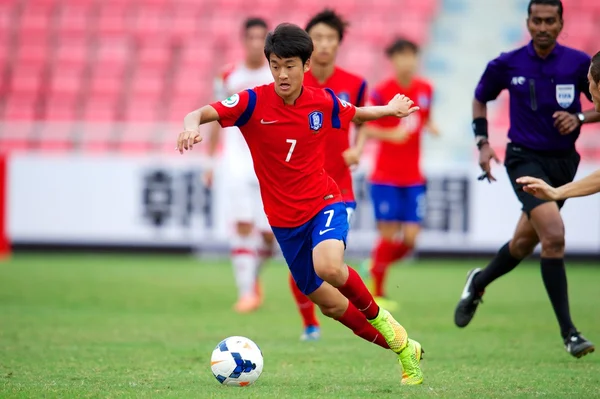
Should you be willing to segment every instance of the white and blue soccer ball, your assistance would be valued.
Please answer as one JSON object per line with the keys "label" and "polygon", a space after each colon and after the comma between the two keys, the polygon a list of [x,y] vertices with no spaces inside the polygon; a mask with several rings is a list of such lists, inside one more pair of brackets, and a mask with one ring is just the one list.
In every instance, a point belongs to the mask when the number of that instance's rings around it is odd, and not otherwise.
{"label": "white and blue soccer ball", "polygon": [[245,337],[237,336],[232,336],[221,341],[216,347],[212,353],[211,360],[211,368],[214,376],[223,385],[244,387],[251,385],[258,379],[262,372],[263,368],[263,356],[261,351],[257,345],[251,340]]}

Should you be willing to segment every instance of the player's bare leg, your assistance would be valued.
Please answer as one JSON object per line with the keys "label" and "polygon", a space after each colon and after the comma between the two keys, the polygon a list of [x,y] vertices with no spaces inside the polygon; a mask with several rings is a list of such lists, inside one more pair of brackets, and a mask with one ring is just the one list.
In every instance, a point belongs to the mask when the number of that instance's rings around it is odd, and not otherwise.
{"label": "player's bare leg", "polygon": [[258,264],[257,245],[256,237],[254,234],[254,227],[252,223],[244,222],[238,222],[236,225],[236,234],[232,241],[232,261],[236,283],[238,290],[238,300],[234,306],[234,310],[240,313],[247,313],[256,310],[260,305],[260,300],[255,291]]}
{"label": "player's bare leg", "polygon": [[344,261],[344,242],[331,239],[320,242],[313,250],[313,262],[316,274],[339,291],[368,321],[385,339],[389,347],[398,354],[403,370],[402,384],[409,385],[414,385],[422,383],[423,377],[419,364],[422,354],[421,346],[417,341],[409,340],[407,332],[393,317],[387,310],[380,309],[373,297],[356,271],[347,266]]}
{"label": "player's bare leg", "polygon": [[463,289],[462,295],[455,311],[455,324],[459,327],[466,327],[472,319],[480,303],[482,303],[482,297],[487,286],[498,278],[511,271],[525,258],[531,254],[536,246],[539,242],[539,238],[528,217],[525,213],[522,213],[514,233],[512,239],[501,248],[489,264],[483,269],[478,268],[470,270],[467,275],[467,280]]}

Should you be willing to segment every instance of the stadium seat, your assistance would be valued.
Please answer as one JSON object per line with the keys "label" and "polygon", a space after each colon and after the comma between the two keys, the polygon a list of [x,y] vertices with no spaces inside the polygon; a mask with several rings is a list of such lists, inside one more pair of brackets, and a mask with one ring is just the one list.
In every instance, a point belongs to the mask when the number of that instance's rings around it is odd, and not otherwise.
{"label": "stadium seat", "polygon": [[[175,97],[173,101],[171,101],[166,119],[169,121],[176,121],[178,122],[182,121],[186,114],[200,107],[203,103],[200,98],[200,94],[196,93],[185,96],[179,96]],[[211,101],[208,100],[204,102]]]}
{"label": "stadium seat", "polygon": [[89,1],[84,1],[80,0],[76,2],[64,2],[61,6],[57,16],[56,27],[59,35],[66,36],[84,37],[88,31],[91,19],[91,15],[93,11],[93,4]]}
{"label": "stadium seat", "polygon": [[118,98],[104,97],[97,97],[93,98],[90,98],[86,101],[82,118],[85,121],[106,122],[115,120],[118,101]]}
{"label": "stadium seat", "polygon": [[43,38],[48,32],[53,14],[55,8],[53,2],[35,1],[26,2],[19,21],[20,32],[34,35],[38,35]]}
{"label": "stadium seat", "polygon": [[71,121],[76,120],[78,113],[78,98],[75,94],[70,94],[56,93],[58,94],[53,94],[46,98],[44,119],[50,121]]}
{"label": "stadium seat", "polygon": [[170,63],[172,56],[170,41],[156,41],[151,43],[146,43],[139,49],[138,56],[138,62],[141,67],[148,67],[160,69],[165,68]]}
{"label": "stadium seat", "polygon": [[134,35],[136,35],[136,39],[143,42],[152,41],[156,38],[164,36],[165,30],[170,28],[166,25],[164,15],[166,11],[160,7],[154,7],[144,4],[139,6],[135,13],[131,18],[131,30]]}
{"label": "stadium seat", "polygon": [[124,115],[124,121],[145,122],[155,121],[158,119],[157,114],[159,111],[159,98],[148,98],[141,97],[129,99]]}
{"label": "stadium seat", "polygon": [[84,65],[87,61],[88,57],[90,54],[89,49],[89,45],[86,39],[82,37],[63,37],[65,36],[59,38],[57,47],[55,53],[54,61],[64,67],[69,68],[78,65]]}
{"label": "stadium seat", "polygon": [[32,120],[36,117],[37,111],[37,96],[33,94],[20,94],[13,93],[7,97],[4,107],[3,120]]}
{"label": "stadium seat", "polygon": [[43,71],[40,66],[27,66],[23,65],[22,67],[14,68],[12,72],[12,76],[10,84],[10,90],[15,93],[35,95],[41,87],[42,83],[42,75]]}
{"label": "stadium seat", "polygon": [[15,61],[17,65],[24,65],[28,66],[33,65],[43,65],[49,56],[49,49],[46,37],[30,36],[26,36],[24,37],[20,37],[17,47],[17,53],[16,51]]}
{"label": "stadium seat", "polygon": [[165,80],[165,73],[161,70],[138,70],[133,75],[131,86],[131,93],[135,96],[151,96],[156,97],[162,93]]}
{"label": "stadium seat", "polygon": [[50,79],[50,84],[49,89],[51,93],[62,94],[73,96],[80,92],[82,85],[82,69],[77,70],[61,69],[55,68]]}
{"label": "stadium seat", "polygon": [[130,22],[127,18],[127,8],[126,4],[117,2],[116,3],[106,2],[101,2],[100,10],[96,20],[96,30],[99,35],[104,36],[113,35],[122,36],[127,30],[127,26]]}

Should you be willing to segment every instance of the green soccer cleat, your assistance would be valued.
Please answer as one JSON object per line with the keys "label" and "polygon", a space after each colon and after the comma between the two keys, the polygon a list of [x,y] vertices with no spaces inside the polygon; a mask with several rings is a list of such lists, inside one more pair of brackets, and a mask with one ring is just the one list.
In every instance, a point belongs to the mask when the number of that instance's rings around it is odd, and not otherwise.
{"label": "green soccer cleat", "polygon": [[404,385],[418,385],[423,383],[423,374],[420,365],[420,361],[423,357],[424,352],[419,342],[409,339],[406,347],[398,356],[399,363],[401,364],[403,370],[401,384]]}

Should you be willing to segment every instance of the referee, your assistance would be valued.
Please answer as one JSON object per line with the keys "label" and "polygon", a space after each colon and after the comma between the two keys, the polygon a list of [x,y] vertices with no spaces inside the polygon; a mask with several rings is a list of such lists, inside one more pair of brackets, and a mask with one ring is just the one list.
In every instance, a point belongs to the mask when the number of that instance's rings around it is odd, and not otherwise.
{"label": "referee", "polygon": [[593,110],[581,113],[580,93],[591,99],[587,76],[591,58],[584,53],[556,43],[563,26],[563,6],[561,0],[531,0],[528,6],[527,27],[532,39],[528,45],[501,55],[489,63],[477,86],[473,103],[473,126],[480,154],[479,159],[486,180],[496,181],[491,172],[490,161],[499,159],[487,141],[487,102],[496,99],[502,90],[508,89],[510,94],[510,125],[505,160],[505,166],[516,194],[522,205],[522,212],[512,239],[501,248],[486,268],[470,270],[460,301],[455,309],[455,324],[459,327],[466,327],[472,319],[487,286],[498,278],[512,270],[541,243],[541,274],[549,298],[555,313],[566,350],[572,355],[578,358],[594,351],[594,345],[580,334],[571,320],[564,260],[564,225],[559,211],[565,200],[545,201],[528,193],[515,181],[521,176],[533,176],[555,186],[567,184],[574,179],[580,159],[575,146],[582,124],[600,121],[600,114]]}
{"label": "referee", "polygon": [[[588,176],[578,181],[569,183],[560,187],[554,188],[544,181],[538,178],[528,176],[517,179],[517,183],[522,184],[525,191],[541,199],[552,201],[563,200],[569,198],[587,196],[600,192],[600,170],[598,170]],[[588,75],[588,79],[590,83],[590,91],[592,96],[596,111],[600,113],[600,51],[592,59]]]}

